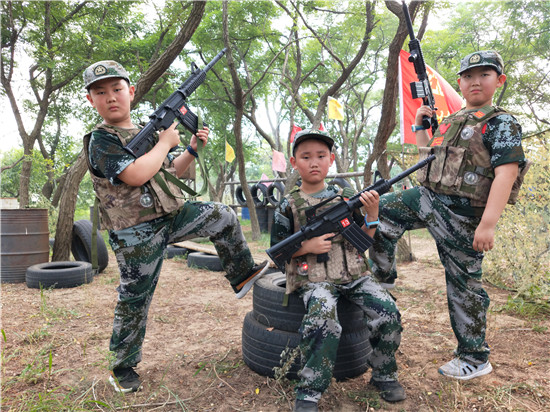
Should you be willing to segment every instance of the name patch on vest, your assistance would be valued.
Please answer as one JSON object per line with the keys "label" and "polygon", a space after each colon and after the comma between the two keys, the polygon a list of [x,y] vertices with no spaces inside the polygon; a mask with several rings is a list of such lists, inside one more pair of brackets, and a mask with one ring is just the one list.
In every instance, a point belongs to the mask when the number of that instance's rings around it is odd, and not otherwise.
{"label": "name patch on vest", "polygon": [[480,110],[475,113],[474,112],[474,116],[475,116],[480,119],[484,117],[486,114],[482,111]]}

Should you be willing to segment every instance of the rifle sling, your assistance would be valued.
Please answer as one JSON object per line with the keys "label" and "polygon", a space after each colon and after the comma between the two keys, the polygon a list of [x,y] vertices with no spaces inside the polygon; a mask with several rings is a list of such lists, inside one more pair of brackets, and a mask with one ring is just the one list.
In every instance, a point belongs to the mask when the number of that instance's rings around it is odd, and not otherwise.
{"label": "rifle sling", "polygon": [[[199,192],[196,192],[176,177],[162,168],[160,170],[164,175],[165,179],[170,181],[192,197],[202,196],[206,192],[209,181],[207,170],[204,164],[204,159],[202,155],[203,151],[203,146],[197,137],[197,155],[198,153],[197,161],[199,165],[200,172],[203,177],[203,185]],[[159,174],[158,172],[154,177],[155,180],[167,195],[173,198],[183,198],[186,196],[177,196],[170,192],[169,188]],[[199,111],[198,118],[198,130],[204,129],[203,122]]]}

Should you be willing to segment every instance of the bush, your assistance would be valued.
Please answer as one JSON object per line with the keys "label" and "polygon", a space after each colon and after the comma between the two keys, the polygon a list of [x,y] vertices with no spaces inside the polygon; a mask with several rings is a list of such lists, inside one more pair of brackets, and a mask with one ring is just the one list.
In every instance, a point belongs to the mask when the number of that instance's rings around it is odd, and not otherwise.
{"label": "bush", "polygon": [[550,200],[550,169],[548,161],[550,151],[548,147],[549,134],[546,138],[536,141],[530,141],[524,146],[526,155],[533,163],[524,180],[517,203],[513,206],[507,206],[497,226],[494,249],[484,258],[484,277],[495,285],[515,291],[519,297],[540,302],[550,303],[550,212],[549,208]]}

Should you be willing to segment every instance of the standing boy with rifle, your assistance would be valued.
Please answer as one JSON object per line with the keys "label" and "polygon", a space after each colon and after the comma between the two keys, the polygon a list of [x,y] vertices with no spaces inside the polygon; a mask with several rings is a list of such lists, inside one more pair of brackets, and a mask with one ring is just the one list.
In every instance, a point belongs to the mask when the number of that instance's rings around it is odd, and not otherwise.
{"label": "standing boy with rifle", "polygon": [[[297,292],[303,300],[306,310],[301,329],[301,342],[302,368],[299,374],[300,379],[295,388],[296,396],[295,411],[317,411],[317,403],[330,384],[342,329],[336,309],[338,300],[345,297],[361,307],[369,324],[370,340],[373,349],[368,360],[373,370],[371,382],[379,390],[383,399],[392,403],[406,399],[405,391],[398,381],[395,353],[400,344],[401,330],[400,315],[390,294],[382,288],[370,274],[365,256],[340,235],[328,233],[303,241],[286,266],[286,293]],[[319,209],[328,208],[339,200],[334,196],[340,194],[335,186],[327,186],[324,180],[334,160],[332,149],[334,143],[327,133],[313,130],[303,130],[296,135],[290,162],[300,175],[302,184],[283,199],[275,212],[271,235],[271,245],[274,246],[299,230],[307,221],[308,210],[326,200],[331,199]],[[368,236],[373,236],[378,222],[378,192],[366,191],[360,194],[365,216],[357,210],[353,218]],[[343,197],[353,196],[344,189]]]}
{"label": "standing boy with rifle", "polygon": [[161,132],[144,154],[137,158],[124,148],[140,130],[130,119],[130,105],[134,97],[134,86],[130,85],[128,73],[119,63],[112,61],[101,61],[88,66],[83,75],[88,100],[104,121],[84,137],[84,148],[102,219],[102,227],[109,229],[109,240],[118,262],[120,273],[120,282],[110,347],[115,356],[111,366],[110,381],[118,392],[133,392],[140,388],[141,382],[134,368],[140,362],[148,311],[159,277],[166,246],[172,243],[198,237],[209,237],[215,246],[228,279],[238,298],[242,298],[267,268],[267,261],[259,266],[255,265],[234,211],[221,203],[185,201],[174,177],[180,177],[196,158],[199,141],[205,146],[208,138],[208,129],[196,130],[186,151],[176,158],[168,152],[180,143],[176,122]]}
{"label": "standing boy with rifle", "polygon": [[374,237],[375,242],[370,251],[373,272],[380,282],[392,289],[396,278],[395,247],[406,230],[426,228],[435,240],[440,259],[445,269],[448,306],[452,328],[458,341],[454,359],[439,368],[440,374],[457,379],[466,380],[485,375],[493,370],[488,358],[490,350],[485,340],[487,312],[490,300],[481,283],[483,252],[493,249],[495,228],[507,202],[514,204],[527,167],[521,143],[521,128],[514,117],[492,103],[494,92],[506,82],[501,55],[494,51],[480,51],[469,54],[461,60],[458,83],[466,104],[464,108],[444,119],[431,138],[423,121],[436,115],[434,108],[424,104],[418,109],[413,127],[421,158],[435,153],[435,160],[418,174],[419,186],[397,193],[388,193],[380,198],[380,226]]}

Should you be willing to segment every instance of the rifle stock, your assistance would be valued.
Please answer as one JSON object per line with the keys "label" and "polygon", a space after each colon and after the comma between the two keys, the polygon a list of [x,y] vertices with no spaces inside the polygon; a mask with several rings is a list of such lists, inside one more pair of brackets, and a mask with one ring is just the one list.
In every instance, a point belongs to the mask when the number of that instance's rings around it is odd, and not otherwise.
{"label": "rifle stock", "polygon": [[393,185],[429,163],[435,159],[435,155],[431,155],[425,159],[391,179],[386,180],[381,178],[349,199],[341,201],[325,210],[320,214],[311,218],[306,225],[302,226],[299,231],[266,250],[267,254],[282,272],[286,270],[285,265],[300,248],[303,241],[329,233],[335,232],[342,234],[359,252],[364,253],[372,244],[373,240],[353,221],[352,212],[362,206],[360,199],[361,193],[372,190],[376,190],[381,195],[389,191]]}

